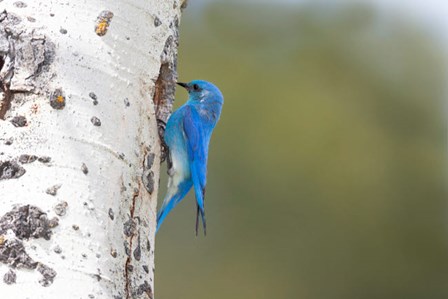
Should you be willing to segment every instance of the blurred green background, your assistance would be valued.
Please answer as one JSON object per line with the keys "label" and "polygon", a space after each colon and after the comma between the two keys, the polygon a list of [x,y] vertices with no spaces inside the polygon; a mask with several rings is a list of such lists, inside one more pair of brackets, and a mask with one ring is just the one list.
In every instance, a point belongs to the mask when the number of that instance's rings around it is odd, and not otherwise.
{"label": "blurred green background", "polygon": [[[211,142],[206,205],[209,235],[194,237],[196,207],[192,193],[169,215],[157,237],[155,292],[158,299],[224,299],[246,298],[367,299],[371,298],[448,299],[447,143],[445,89],[445,54],[437,40],[414,21],[399,14],[380,12],[374,5],[362,4],[301,4],[247,4],[215,1],[204,5],[191,5],[184,11],[181,26],[178,70],[180,81],[204,79],[217,83],[226,98],[223,113]],[[188,94],[178,89],[176,107],[184,103]],[[166,176],[159,196],[162,201],[165,192]]]}

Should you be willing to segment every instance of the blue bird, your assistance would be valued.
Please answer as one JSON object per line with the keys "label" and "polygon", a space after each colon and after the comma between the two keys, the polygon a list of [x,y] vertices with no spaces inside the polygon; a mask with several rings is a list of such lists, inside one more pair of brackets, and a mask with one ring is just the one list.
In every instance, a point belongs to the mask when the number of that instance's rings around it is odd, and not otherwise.
{"label": "blue bird", "polygon": [[201,216],[204,233],[206,235],[206,224],[204,202],[206,183],[208,149],[210,140],[213,130],[219,119],[223,103],[223,96],[219,89],[210,82],[200,80],[196,80],[189,83],[176,83],[188,90],[189,96],[189,100],[171,115],[167,123],[164,135],[165,142],[169,149],[168,162],[168,173],[169,177],[167,194],[164,199],[162,206],[157,215],[157,232],[166,217],[169,213],[186,195],[193,185],[195,192],[197,208],[196,219],[196,235],[198,234],[199,218],[199,214]]}

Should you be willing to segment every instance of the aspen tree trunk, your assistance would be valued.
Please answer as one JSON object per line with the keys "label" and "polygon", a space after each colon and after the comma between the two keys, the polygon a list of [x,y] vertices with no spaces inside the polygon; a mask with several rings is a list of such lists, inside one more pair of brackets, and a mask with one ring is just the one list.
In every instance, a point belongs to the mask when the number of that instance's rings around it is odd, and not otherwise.
{"label": "aspen tree trunk", "polygon": [[0,0],[0,298],[153,298],[154,264],[154,242],[156,219],[156,208],[161,156],[158,120],[165,121],[170,113],[176,78],[176,61],[181,0],[116,0],[110,1],[88,0]]}

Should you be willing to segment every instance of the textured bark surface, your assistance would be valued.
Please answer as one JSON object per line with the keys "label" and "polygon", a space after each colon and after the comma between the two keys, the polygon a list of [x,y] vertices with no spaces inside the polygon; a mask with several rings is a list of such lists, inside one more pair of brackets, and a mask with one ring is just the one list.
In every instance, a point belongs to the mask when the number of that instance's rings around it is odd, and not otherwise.
{"label": "textured bark surface", "polygon": [[0,270],[1,298],[153,298],[155,220],[161,155],[159,133],[170,113],[175,87],[179,19],[182,2],[178,0],[76,1],[18,1],[0,0]]}

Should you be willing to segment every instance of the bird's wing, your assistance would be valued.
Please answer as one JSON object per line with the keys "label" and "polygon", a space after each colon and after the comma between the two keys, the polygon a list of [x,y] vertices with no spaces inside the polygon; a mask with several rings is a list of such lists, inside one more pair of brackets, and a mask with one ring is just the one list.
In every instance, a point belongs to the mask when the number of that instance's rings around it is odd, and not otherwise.
{"label": "bird's wing", "polygon": [[[206,228],[205,217],[204,202],[206,182],[207,163],[208,145],[207,135],[202,124],[199,114],[193,107],[186,106],[183,121],[183,127],[186,137],[187,150],[191,174],[196,196],[198,211],[197,218],[201,214],[204,231],[204,234]],[[197,225],[196,227],[196,235],[197,233]]]}

